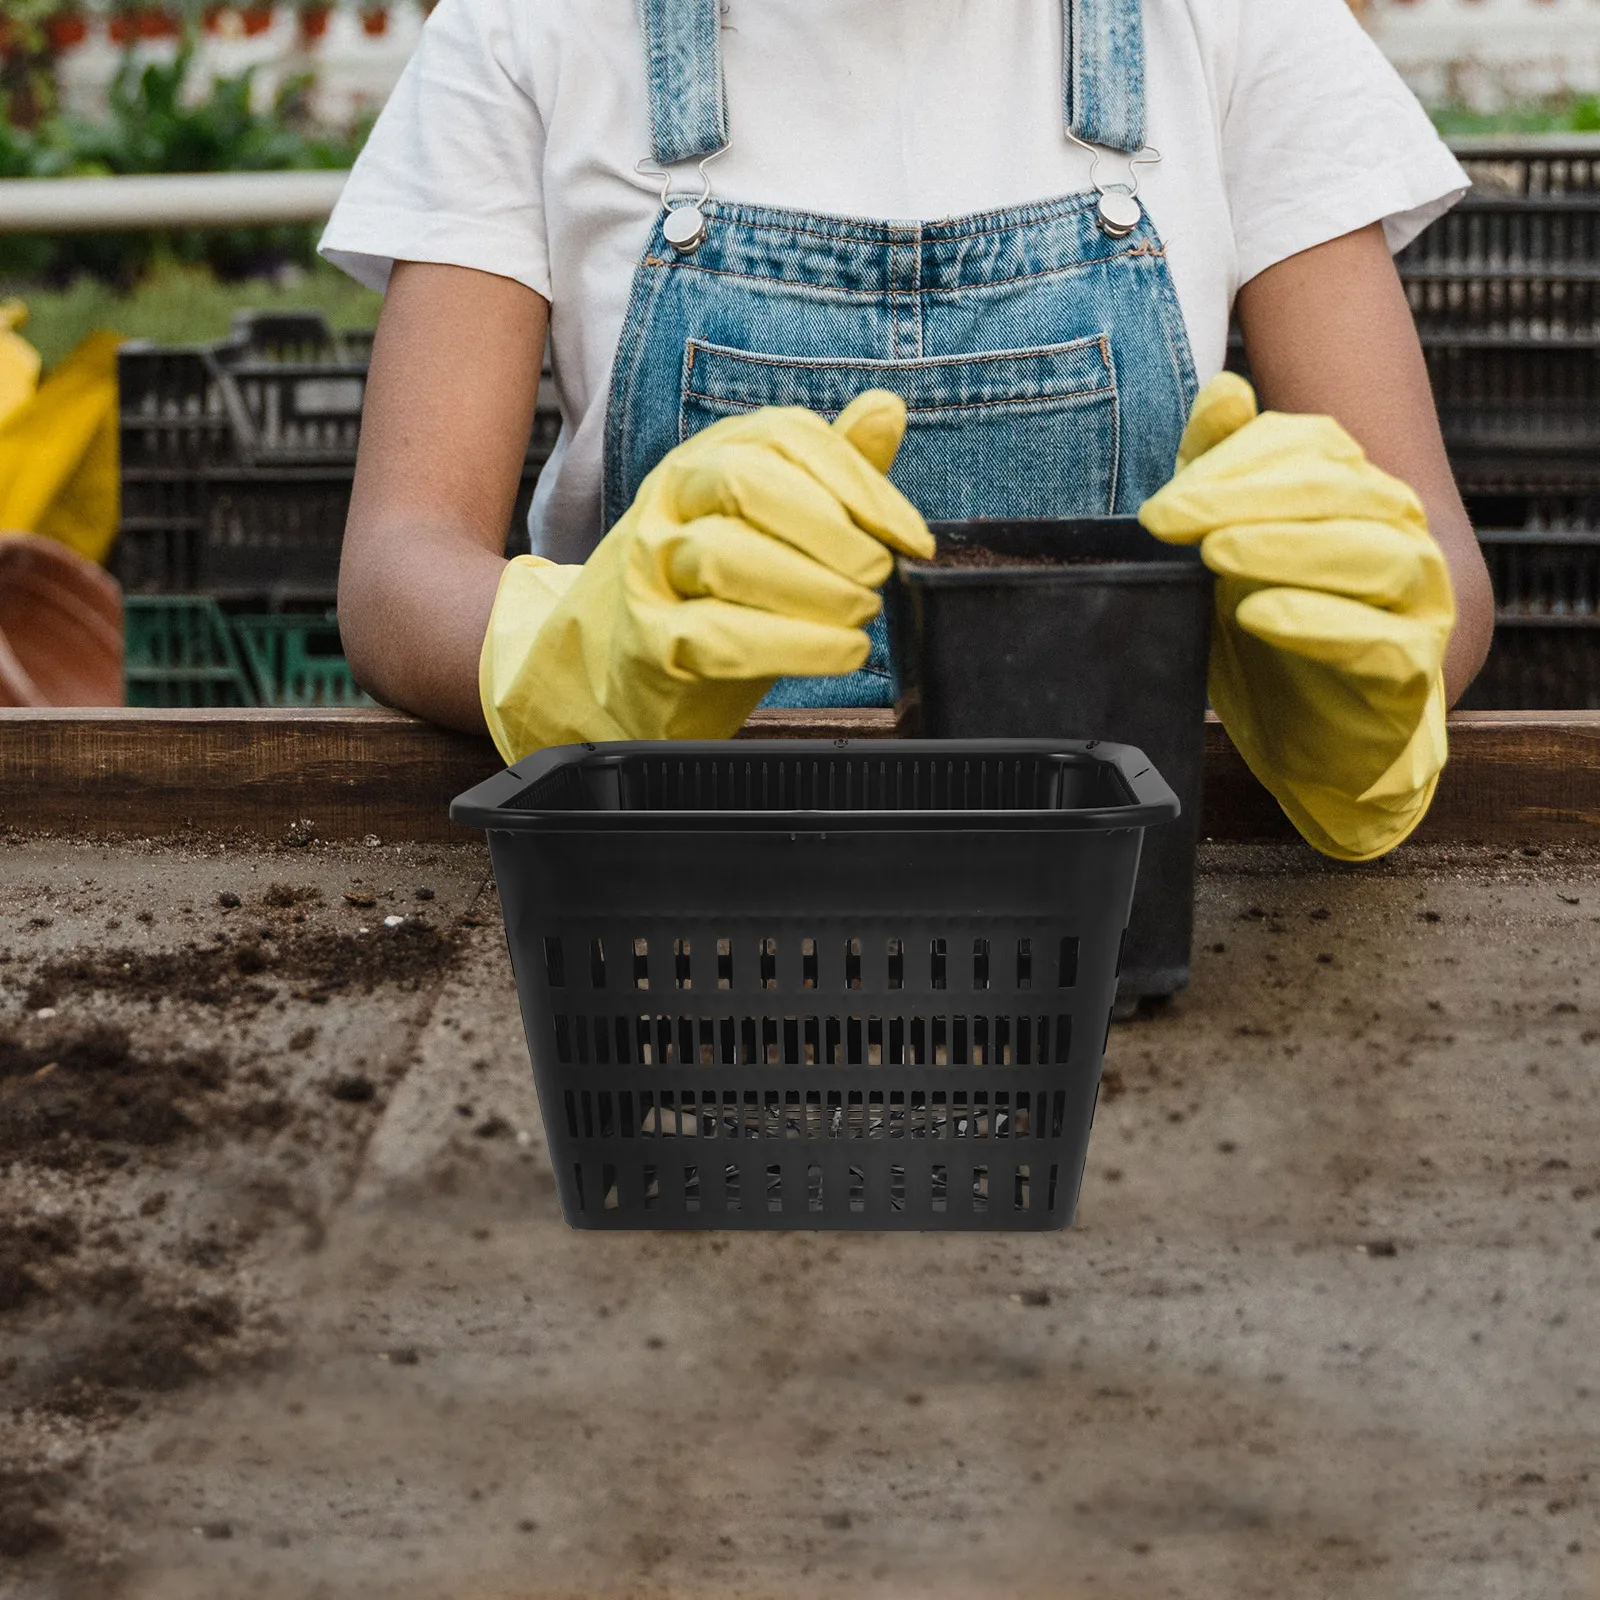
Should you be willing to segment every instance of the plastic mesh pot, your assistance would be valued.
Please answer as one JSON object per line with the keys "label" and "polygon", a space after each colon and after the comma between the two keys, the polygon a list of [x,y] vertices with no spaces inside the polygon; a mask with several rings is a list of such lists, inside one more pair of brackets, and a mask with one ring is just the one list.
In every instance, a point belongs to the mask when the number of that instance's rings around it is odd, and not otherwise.
{"label": "plastic mesh pot", "polygon": [[1144,828],[1176,818],[1178,800],[1142,754],[1128,747],[1057,742],[796,742],[585,746],[541,752],[457,799],[451,816],[487,832],[552,1160],[567,1221],[582,1228],[1041,1230],[1066,1226],[1075,1210]]}

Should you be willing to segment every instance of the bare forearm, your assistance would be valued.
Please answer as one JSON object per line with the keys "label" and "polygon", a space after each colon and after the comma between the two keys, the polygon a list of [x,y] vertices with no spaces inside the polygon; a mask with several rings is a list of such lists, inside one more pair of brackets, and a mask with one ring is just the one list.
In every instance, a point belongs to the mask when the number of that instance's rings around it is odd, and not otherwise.
{"label": "bare forearm", "polygon": [[505,560],[502,552],[528,440],[548,322],[548,304],[524,285],[491,274],[435,264],[399,262],[390,281],[373,354],[354,489],[341,564],[339,610],[346,648],[356,678],[376,699],[473,733],[486,731],[478,699],[478,661]]}
{"label": "bare forearm", "polygon": [[1393,268],[1381,228],[1375,226],[1279,263],[1240,290],[1238,310],[1262,404],[1286,412],[1332,415],[1350,431],[1374,463],[1410,485],[1420,497],[1451,573],[1459,615],[1445,661],[1446,690],[1454,705],[1484,662],[1493,629],[1493,594],[1474,530],[1455,484],[1440,430],[1426,368],[1404,291]]}
{"label": "bare forearm", "polygon": [[1446,652],[1444,673],[1447,702],[1453,707],[1462,697],[1484,664],[1491,640],[1494,623],[1494,603],[1492,590],[1467,511],[1453,488],[1448,495],[1419,492],[1428,515],[1431,530],[1443,549],[1450,570],[1457,604],[1457,623]]}
{"label": "bare forearm", "polygon": [[345,647],[358,683],[374,698],[450,727],[473,733],[487,732],[477,693],[479,655],[505,561],[501,556],[473,545],[456,529],[396,522],[389,530],[389,558],[380,563],[351,564],[340,579],[340,614]]}

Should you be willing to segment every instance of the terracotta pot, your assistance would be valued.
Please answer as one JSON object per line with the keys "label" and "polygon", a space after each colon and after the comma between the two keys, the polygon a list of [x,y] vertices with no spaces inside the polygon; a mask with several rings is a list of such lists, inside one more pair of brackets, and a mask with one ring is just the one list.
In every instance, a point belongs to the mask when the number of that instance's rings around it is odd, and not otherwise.
{"label": "terracotta pot", "polygon": [[270,30],[273,19],[273,12],[271,6],[249,6],[242,11],[242,20],[245,36],[250,37],[258,36]]}
{"label": "terracotta pot", "polygon": [[111,17],[108,22],[108,34],[112,43],[118,46],[125,46],[134,42],[138,36],[138,18],[127,14],[118,14]]}
{"label": "terracotta pot", "polygon": [[181,24],[177,18],[170,16],[160,8],[148,8],[138,16],[138,34],[140,38],[148,40],[178,37],[181,33]]}
{"label": "terracotta pot", "polygon": [[302,39],[308,41],[321,39],[327,32],[331,8],[315,8],[302,11],[299,16],[299,28]]}
{"label": "terracotta pot", "polygon": [[86,41],[89,29],[85,16],[68,14],[51,17],[47,25],[47,33],[52,50],[58,53],[64,53],[80,46]]}
{"label": "terracotta pot", "polygon": [[52,539],[27,534],[0,534],[0,706],[47,707],[120,705],[124,703],[122,598],[120,587],[107,573]]}
{"label": "terracotta pot", "polygon": [[387,32],[389,18],[387,10],[373,10],[362,13],[361,21],[364,33],[369,36],[380,37]]}

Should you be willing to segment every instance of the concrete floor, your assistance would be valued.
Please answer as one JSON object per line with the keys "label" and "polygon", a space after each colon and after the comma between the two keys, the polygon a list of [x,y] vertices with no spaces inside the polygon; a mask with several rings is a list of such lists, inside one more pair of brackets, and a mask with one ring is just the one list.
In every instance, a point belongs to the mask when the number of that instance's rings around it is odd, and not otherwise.
{"label": "concrete floor", "polygon": [[[169,1068],[188,1124],[143,1145],[56,1137],[0,1159],[0,1221],[14,1242],[44,1218],[0,1333],[0,1595],[9,1600],[422,1597],[1395,1596],[1460,1600],[1600,1596],[1600,853],[1414,849],[1381,867],[1343,871],[1282,847],[1211,847],[1205,855],[1195,986],[1162,1016],[1115,1030],[1077,1227],[1051,1236],[583,1235],[560,1221],[484,856],[476,847],[140,850],[11,837],[0,862],[0,1136],[90,1023],[127,1027],[120,1090]],[[423,917],[460,946],[419,971],[356,966],[388,916]],[[188,944],[200,968],[173,968],[174,998],[148,998],[149,955]],[[220,970],[207,951],[219,931],[267,955]],[[368,975],[341,987],[308,940]],[[48,962],[102,951],[100,967],[49,977]]]}

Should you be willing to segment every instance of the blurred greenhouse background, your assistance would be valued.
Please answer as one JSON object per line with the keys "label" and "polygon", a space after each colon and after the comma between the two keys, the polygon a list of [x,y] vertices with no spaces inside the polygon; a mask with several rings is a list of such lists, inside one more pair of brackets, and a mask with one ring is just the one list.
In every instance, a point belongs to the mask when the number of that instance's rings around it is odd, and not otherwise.
{"label": "blurred greenhouse background", "polygon": [[[332,602],[378,298],[317,260],[319,221],[422,32],[436,0],[0,0],[0,530],[40,537],[0,540],[0,603],[74,552],[88,612],[105,607],[103,694],[146,705],[337,704],[361,699],[342,658]],[[1455,464],[1495,577],[1501,631],[1477,705],[1600,707],[1600,12],[1600,0],[1347,0],[1468,161],[1476,192],[1401,258]],[[506,548],[525,548],[525,509],[560,424],[545,385]],[[108,190],[125,196],[133,184],[28,180],[155,179],[168,227],[140,205],[97,209]],[[107,703],[53,700],[41,675],[0,673],[0,704]],[[222,212],[166,202],[207,183],[227,200]],[[49,224],[18,225],[40,195],[58,197]],[[29,612],[22,602],[8,630],[15,663]],[[271,188],[313,195],[290,206],[264,204]],[[59,468],[45,487],[36,466],[49,456]]]}
{"label": "blurred greenhouse background", "polygon": [[[0,178],[110,174],[338,169],[349,166],[437,0],[305,0],[221,5],[209,0],[5,0],[0,16]],[[323,305],[337,327],[371,323],[377,302],[316,262],[313,227],[304,226],[138,235],[0,236],[0,291],[28,293],[32,337],[52,364],[83,333],[112,319],[124,334],[162,339],[219,337],[235,305],[276,309]],[[1594,0],[1350,0],[1448,133],[1600,129],[1600,5]]]}

